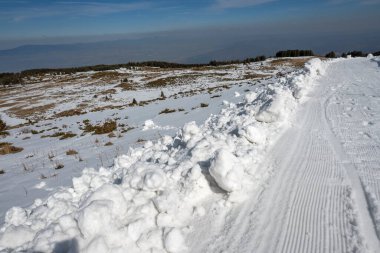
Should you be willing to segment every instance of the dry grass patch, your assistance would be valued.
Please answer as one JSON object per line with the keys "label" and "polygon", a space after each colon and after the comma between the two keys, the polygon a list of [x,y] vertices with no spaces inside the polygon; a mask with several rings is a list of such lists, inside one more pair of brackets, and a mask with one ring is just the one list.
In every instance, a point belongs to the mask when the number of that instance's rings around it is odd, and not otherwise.
{"label": "dry grass patch", "polygon": [[6,131],[7,130],[7,126],[5,122],[6,121],[3,121],[0,117],[0,136],[5,136],[10,134],[8,133],[10,132]]}
{"label": "dry grass patch", "polygon": [[91,112],[95,112],[107,110],[118,109],[120,109],[124,107],[121,105],[108,105],[106,106],[93,108],[91,111]]}
{"label": "dry grass patch", "polygon": [[40,115],[51,109],[52,109],[55,107],[55,103],[51,103],[45,105],[29,108],[25,108],[25,106],[24,105],[16,107],[13,107],[9,109],[9,112],[13,114],[17,117],[20,118],[24,118],[32,116]]}
{"label": "dry grass patch", "polygon": [[270,76],[270,75],[261,74],[255,73],[247,73],[249,74],[245,74],[243,78],[246,79],[253,79],[264,78]]}
{"label": "dry grass patch", "polygon": [[117,128],[117,124],[115,120],[109,120],[99,125],[91,125],[91,123],[87,121],[83,123],[85,123],[84,132],[93,132],[93,134],[107,134],[112,132],[116,130]]}
{"label": "dry grass patch", "polygon": [[68,133],[64,133],[59,139],[60,140],[62,140],[74,137],[77,135],[71,132],[66,132]]}
{"label": "dry grass patch", "polygon": [[201,71],[218,70],[223,70],[232,69],[236,69],[236,66],[234,65],[223,65],[219,66],[202,66],[190,68],[195,71]]}
{"label": "dry grass patch", "polygon": [[12,102],[6,103],[6,102],[5,100],[2,104],[0,101],[0,108],[11,107],[19,104],[19,102]]}
{"label": "dry grass patch", "polygon": [[103,71],[102,72],[98,72],[92,75],[91,78],[94,79],[102,79],[102,80],[117,79],[121,77],[119,76],[123,75],[117,72],[113,72]]}
{"label": "dry grass patch", "polygon": [[79,109],[72,109],[64,111],[63,111],[59,113],[58,112],[55,116],[56,118],[63,117],[67,117],[79,115],[85,114],[86,113]]}
{"label": "dry grass patch", "polygon": [[2,143],[0,143],[0,155],[4,155],[16,153],[20,152],[24,149],[23,148],[19,147],[16,147],[11,144],[13,143],[4,142]]}
{"label": "dry grass patch", "polygon": [[311,58],[309,57],[307,58],[292,58],[276,59],[270,62],[271,66],[272,66],[276,67],[285,65],[290,66],[296,68],[303,68],[306,62],[308,62]]}
{"label": "dry grass patch", "polygon": [[70,149],[66,151],[66,155],[70,156],[75,155],[79,154],[78,153],[77,151],[73,149]]}
{"label": "dry grass patch", "polygon": [[158,113],[161,114],[165,114],[177,112],[176,111],[175,109],[171,109],[167,108]]}
{"label": "dry grass patch", "polygon": [[54,137],[59,137],[59,140],[62,140],[74,137],[78,134],[75,134],[71,132],[56,132],[56,133],[49,135],[42,135],[41,138]]}
{"label": "dry grass patch", "polygon": [[119,87],[125,90],[136,90],[136,85],[133,84],[129,82],[122,82],[122,83],[116,86],[117,87]]}
{"label": "dry grass patch", "polygon": [[116,94],[117,93],[116,89],[108,89],[106,90],[102,91],[99,93],[105,95],[112,94]]}
{"label": "dry grass patch", "polygon": [[105,143],[105,146],[112,146],[114,144],[112,142],[109,142]]}
{"label": "dry grass patch", "polygon": [[177,76],[173,76],[162,78],[157,79],[146,83],[146,87],[151,88],[164,87],[170,85],[182,84],[185,83],[193,81],[198,77],[201,75],[199,74],[185,74],[187,75]]}

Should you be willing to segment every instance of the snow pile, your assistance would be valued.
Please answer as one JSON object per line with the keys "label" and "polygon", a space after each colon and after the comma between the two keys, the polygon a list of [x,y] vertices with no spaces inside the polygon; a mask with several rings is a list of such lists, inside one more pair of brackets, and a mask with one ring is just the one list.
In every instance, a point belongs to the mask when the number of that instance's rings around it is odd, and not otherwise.
{"label": "snow pile", "polygon": [[[267,150],[278,137],[280,132],[289,125],[289,117],[297,106],[300,92],[295,96],[296,90],[307,89],[311,80],[321,73],[324,65],[318,60],[312,60],[304,70],[294,73],[263,89],[256,93],[247,94],[245,102],[241,104],[225,103],[225,108],[217,115],[213,115],[200,127],[194,122],[187,123],[175,137],[164,136],[155,143],[149,141],[142,147],[130,150],[128,154],[116,158],[113,168],[85,169],[81,177],[73,178],[73,187],[60,189],[44,201],[37,199],[31,207],[25,209],[14,207],[7,212],[4,226],[0,231],[0,250],[7,249],[51,252],[186,252],[186,235],[191,229],[191,221],[196,217],[216,209],[225,209],[235,202],[243,201],[249,192],[263,185],[265,174],[259,167]],[[147,127],[152,127],[154,122],[146,122]],[[216,202],[210,205],[210,201]]]}
{"label": "snow pile", "polygon": [[175,127],[169,126],[160,126],[156,124],[155,124],[153,120],[149,119],[150,120],[146,120],[143,125],[142,131],[153,130],[168,130],[175,129]]}
{"label": "snow pile", "polygon": [[315,58],[306,63],[305,68],[308,74],[306,76],[305,74],[296,76],[293,78],[292,83],[294,85],[293,90],[293,96],[298,99],[302,99],[309,91],[312,87],[311,82],[319,75],[323,75],[325,72],[326,68],[328,64],[325,62],[323,62],[317,58]]}

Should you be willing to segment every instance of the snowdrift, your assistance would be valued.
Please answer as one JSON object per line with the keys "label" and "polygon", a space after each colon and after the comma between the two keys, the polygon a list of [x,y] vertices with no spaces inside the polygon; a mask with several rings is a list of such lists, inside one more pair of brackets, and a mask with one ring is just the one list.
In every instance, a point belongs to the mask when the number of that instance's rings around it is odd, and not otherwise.
{"label": "snowdrift", "polygon": [[[0,250],[12,249],[16,251],[49,252],[186,252],[186,234],[191,229],[190,224],[195,217],[206,215],[213,209],[229,209],[234,203],[243,201],[250,192],[263,184],[264,172],[260,171],[259,166],[266,152],[278,137],[280,133],[290,125],[290,118],[297,106],[306,98],[305,94],[311,89],[311,81],[323,72],[327,64],[313,58],[304,69],[281,78],[276,82],[256,92],[247,94],[244,103],[236,104],[225,102],[225,108],[217,115],[212,115],[203,125],[199,126],[192,122],[185,125],[175,137],[166,136],[155,142],[147,141],[143,147],[130,150],[128,154],[118,157],[112,168],[84,169],[82,176],[73,179],[72,187],[59,189],[45,200],[38,199],[28,208],[13,207],[7,212],[4,225],[0,231]],[[217,202],[205,205],[215,195],[221,196]]]}

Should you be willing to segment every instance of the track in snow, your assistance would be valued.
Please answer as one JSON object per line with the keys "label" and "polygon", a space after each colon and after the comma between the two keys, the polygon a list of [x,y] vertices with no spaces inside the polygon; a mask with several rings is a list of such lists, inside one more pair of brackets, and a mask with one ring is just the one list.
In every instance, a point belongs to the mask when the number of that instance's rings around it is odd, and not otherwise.
{"label": "track in snow", "polygon": [[366,252],[380,252],[378,235],[380,231],[380,184],[380,69],[378,63],[365,59],[353,59],[333,62],[329,67],[325,75],[318,80],[318,84],[309,101],[304,104],[297,114],[293,128],[289,129],[278,142],[271,152],[264,166],[275,174],[269,181],[267,187],[237,209],[226,215],[213,230],[208,230],[207,238],[204,242],[192,245],[192,252]]}

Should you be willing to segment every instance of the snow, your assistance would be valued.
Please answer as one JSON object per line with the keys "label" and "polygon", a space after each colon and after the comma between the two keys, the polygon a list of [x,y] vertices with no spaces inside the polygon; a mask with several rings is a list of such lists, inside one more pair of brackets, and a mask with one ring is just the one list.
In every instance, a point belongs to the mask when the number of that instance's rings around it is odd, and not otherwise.
{"label": "snow", "polygon": [[222,148],[222,149],[216,151],[215,157],[212,159],[211,164],[209,171],[211,175],[218,185],[219,187],[228,192],[236,191],[241,189],[241,184],[243,179],[244,173],[244,169],[240,163],[238,158],[228,150]]}
{"label": "snow", "polygon": [[[246,101],[238,104],[227,102],[219,114],[210,116],[202,125],[192,122],[185,124],[174,137],[165,136],[155,141],[146,141],[143,146],[131,148],[126,155],[121,155],[114,160],[114,166],[109,168],[102,167],[98,170],[91,168],[84,169],[81,176],[72,179],[72,187],[62,187],[43,200],[36,200],[33,205],[26,208],[14,208],[7,212],[4,226],[0,230],[0,250],[10,248],[17,251],[24,250],[47,252],[53,251],[59,242],[67,241],[67,251],[78,249],[82,252],[161,252],[184,252],[189,248],[186,244],[186,234],[190,232],[193,220],[203,216],[210,210],[217,212],[228,209],[244,201],[250,192],[263,186],[268,173],[258,169],[267,151],[290,125],[289,123],[299,104],[306,101],[307,91],[294,96],[296,90],[302,89],[310,91],[311,81],[317,77],[328,64],[315,59],[303,70],[290,74],[256,93],[246,95]],[[153,129],[157,126],[151,119],[144,122],[144,130]]]}
{"label": "snow", "polygon": [[171,253],[182,252],[186,251],[185,241],[182,234],[180,230],[176,228],[172,228],[166,235],[165,238],[165,249],[169,252]]}
{"label": "snow", "polygon": [[[291,126],[284,131],[257,168],[255,175],[260,176],[266,183],[250,192],[247,199],[230,209],[215,213],[211,212],[193,223],[194,231],[189,234],[187,242],[191,252],[257,252],[261,253],[272,252],[380,252],[379,236],[379,179],[380,149],[378,143],[380,134],[378,125],[380,121],[379,85],[380,75],[378,59],[354,58],[329,61],[319,72],[324,74],[310,81],[310,88],[305,97],[298,99],[300,103],[294,115],[289,118]],[[265,178],[264,172],[269,173],[269,177]],[[362,125],[364,121],[373,123]]]}
{"label": "snow", "polygon": [[153,120],[149,119],[145,121],[143,126],[142,131],[153,130],[167,130],[176,129],[175,127],[169,126],[160,126],[155,124]]}
{"label": "snow", "polygon": [[25,123],[27,121],[25,120],[16,118],[12,117],[11,117],[8,115],[2,112],[0,112],[0,119],[4,121],[7,125],[11,126]]}

